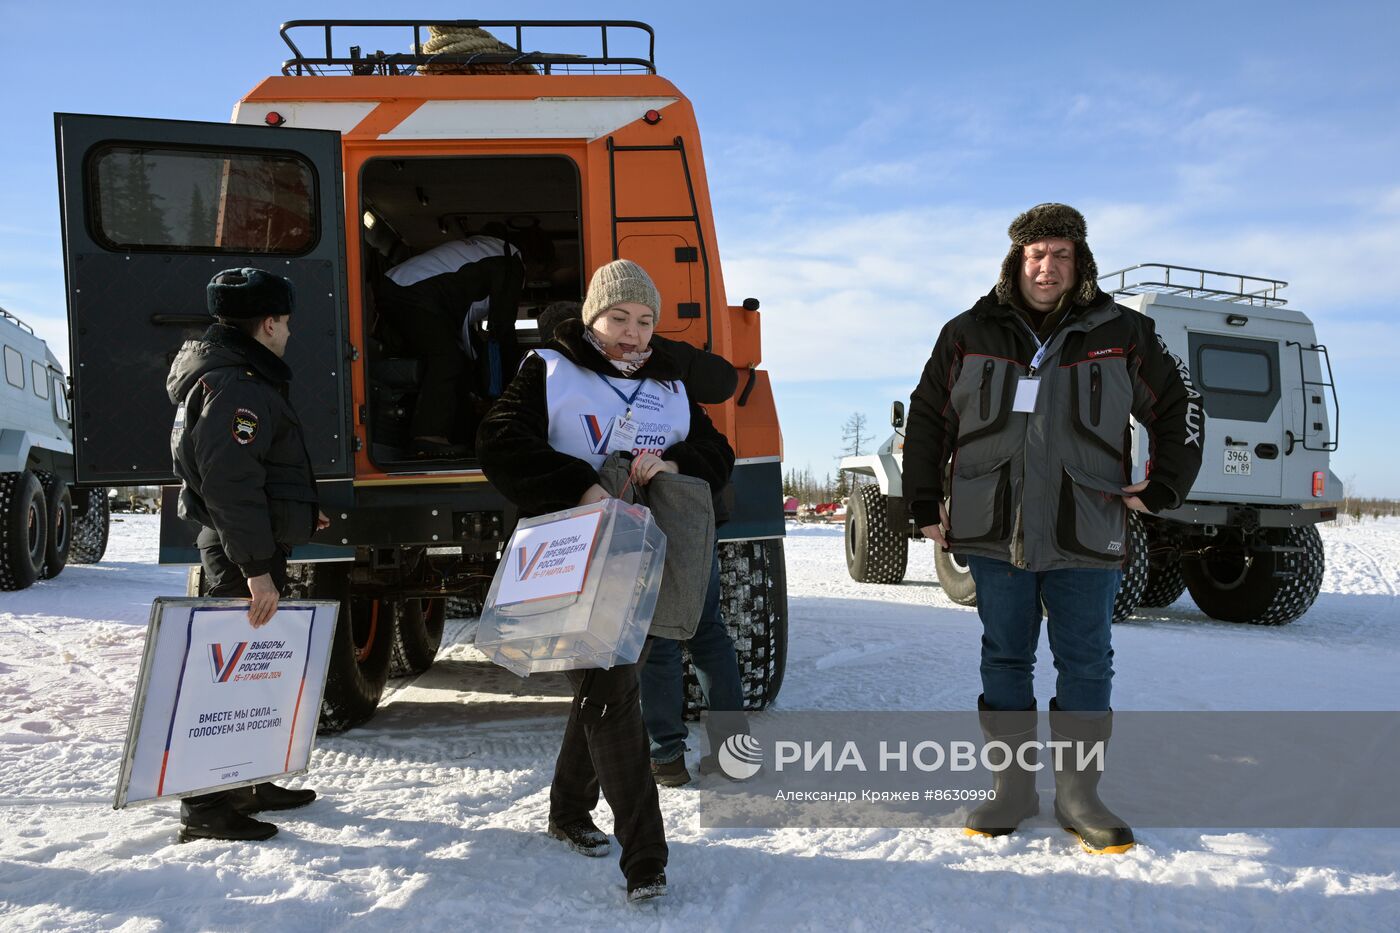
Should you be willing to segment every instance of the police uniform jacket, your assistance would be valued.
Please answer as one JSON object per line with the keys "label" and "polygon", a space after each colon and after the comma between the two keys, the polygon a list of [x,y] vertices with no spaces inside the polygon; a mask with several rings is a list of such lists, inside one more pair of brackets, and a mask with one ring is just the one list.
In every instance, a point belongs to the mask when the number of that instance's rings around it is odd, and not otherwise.
{"label": "police uniform jacket", "polygon": [[167,380],[168,395],[177,408],[171,439],[175,473],[183,484],[179,498],[179,516],[214,530],[227,557],[249,578],[266,573],[291,547],[311,540],[318,515],[318,499],[313,471],[300,424],[287,396],[292,370],[271,351],[236,328],[216,323],[199,339],[185,342],[174,361]]}

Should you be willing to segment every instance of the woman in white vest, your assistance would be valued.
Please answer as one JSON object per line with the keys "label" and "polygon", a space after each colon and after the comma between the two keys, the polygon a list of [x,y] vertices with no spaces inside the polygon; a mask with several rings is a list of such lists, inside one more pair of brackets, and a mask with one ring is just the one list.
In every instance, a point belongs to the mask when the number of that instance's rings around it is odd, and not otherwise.
{"label": "woman in white vest", "polygon": [[[595,270],[579,318],[560,323],[549,346],[530,354],[478,429],[477,452],[488,479],[526,515],[536,515],[599,501],[609,494],[599,485],[597,470],[611,451],[631,452],[633,481],[643,486],[662,471],[704,478],[717,491],[728,480],[735,458],[729,443],[687,393],[676,364],[668,356],[655,354],[648,345],[660,314],[660,296],[648,274],[633,262],[618,259]],[[638,663],[601,670],[567,672],[576,691],[552,783],[548,831],[585,855],[602,856],[609,851],[608,839],[590,819],[600,790],[612,809],[630,901],[665,894],[667,845],[639,702],[638,670],[647,657],[645,647]]]}

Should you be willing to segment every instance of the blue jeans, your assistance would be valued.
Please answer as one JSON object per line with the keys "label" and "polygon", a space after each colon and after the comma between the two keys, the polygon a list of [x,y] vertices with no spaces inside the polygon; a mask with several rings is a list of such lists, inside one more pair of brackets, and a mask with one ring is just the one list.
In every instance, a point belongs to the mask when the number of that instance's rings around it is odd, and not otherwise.
{"label": "blue jeans", "polygon": [[1022,570],[1004,561],[969,555],[966,559],[976,584],[978,612],[983,626],[980,669],[985,703],[992,710],[1025,710],[1034,708],[1033,673],[1042,617],[1042,599],[1047,614],[1049,640],[1057,672],[1056,691],[1057,704],[1062,710],[1099,711],[1109,710],[1112,675],[1111,621],[1113,605],[1122,578],[1120,569],[1066,569],[1038,572]]}
{"label": "blue jeans", "polygon": [[[650,652],[640,676],[642,714],[650,742],[651,760],[660,763],[673,761],[685,752],[688,732],[684,719],[683,642],[665,638],[653,638]],[[716,547],[708,589],[697,629],[686,643],[708,708],[713,711],[743,710],[744,698],[734,644],[720,615],[720,582],[718,552]]]}

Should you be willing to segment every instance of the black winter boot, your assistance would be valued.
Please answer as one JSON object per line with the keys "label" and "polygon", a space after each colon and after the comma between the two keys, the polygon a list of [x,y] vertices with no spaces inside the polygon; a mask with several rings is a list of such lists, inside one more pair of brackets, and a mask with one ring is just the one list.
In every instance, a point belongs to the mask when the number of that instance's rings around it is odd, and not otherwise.
{"label": "black winter boot", "polygon": [[1011,749],[1012,759],[1007,768],[994,773],[994,797],[974,809],[969,815],[965,824],[965,834],[972,836],[1003,836],[1012,833],[1022,821],[1037,814],[1039,801],[1035,786],[1035,771],[1022,767],[1020,759],[1024,757],[1030,766],[1037,763],[1036,748],[1028,749],[1025,755],[1018,754],[1021,744],[1035,740],[1037,735],[1037,715],[1035,705],[1024,711],[996,711],[988,707],[983,696],[978,696],[979,723],[987,743],[1000,740]]}
{"label": "black winter boot", "polygon": [[589,818],[573,821],[561,826],[551,817],[548,822],[547,830],[550,836],[568,843],[573,850],[588,857],[605,857],[610,851],[610,841]]}
{"label": "black winter boot", "polygon": [[[1084,849],[1093,854],[1121,854],[1136,845],[1133,833],[1124,820],[1106,807],[1096,792],[1102,772],[1091,762],[1078,769],[1079,749],[1073,745],[1059,750],[1055,775],[1056,793],[1054,805],[1055,815],[1061,826],[1079,839]],[[1053,698],[1050,704],[1050,728],[1053,741],[1065,741],[1086,746],[1101,742],[1106,746],[1112,730],[1112,711],[1088,717],[1061,710]]]}
{"label": "black winter boot", "polygon": [[296,809],[310,804],[317,798],[316,791],[309,789],[299,790],[281,787],[270,782],[264,782],[255,785],[230,792],[234,808],[245,815],[265,811]]}
{"label": "black winter boot", "polygon": [[226,803],[220,806],[201,806],[193,809],[185,808],[181,818],[182,826],[177,841],[184,843],[199,839],[206,839],[230,841],[259,841],[269,839],[277,833],[276,825],[253,819]]}
{"label": "black winter boot", "polygon": [[667,895],[667,882],[663,863],[656,859],[646,859],[636,863],[627,874],[627,900],[633,903]]}

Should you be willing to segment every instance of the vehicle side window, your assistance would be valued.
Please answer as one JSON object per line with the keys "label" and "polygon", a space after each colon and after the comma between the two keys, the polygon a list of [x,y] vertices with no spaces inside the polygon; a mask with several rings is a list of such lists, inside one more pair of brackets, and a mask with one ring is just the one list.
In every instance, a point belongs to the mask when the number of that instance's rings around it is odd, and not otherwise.
{"label": "vehicle side window", "polygon": [[87,194],[93,235],[104,247],[118,251],[219,252],[301,255],[313,249],[318,239],[315,171],[310,163],[294,153],[234,152],[115,144],[96,150],[88,164]]}
{"label": "vehicle side window", "polygon": [[1273,389],[1272,362],[1267,354],[1259,351],[1229,348],[1208,345],[1200,348],[1198,378],[1205,387],[1212,390],[1253,395],[1267,394]]}
{"label": "vehicle side window", "polygon": [[6,381],[11,385],[21,389],[25,387],[23,361],[23,356],[15,349],[7,345],[4,349],[4,365]]}
{"label": "vehicle side window", "polygon": [[53,379],[53,395],[55,411],[60,420],[67,421],[71,419],[71,412],[68,401],[66,389],[60,376]]}
{"label": "vehicle side window", "polygon": [[48,382],[46,369],[38,360],[32,361],[32,387],[35,395],[42,399],[48,398]]}

